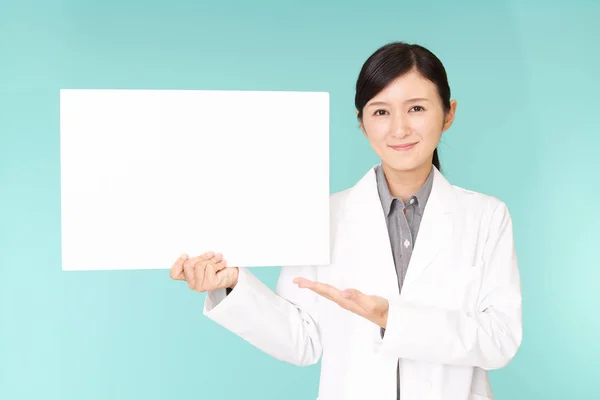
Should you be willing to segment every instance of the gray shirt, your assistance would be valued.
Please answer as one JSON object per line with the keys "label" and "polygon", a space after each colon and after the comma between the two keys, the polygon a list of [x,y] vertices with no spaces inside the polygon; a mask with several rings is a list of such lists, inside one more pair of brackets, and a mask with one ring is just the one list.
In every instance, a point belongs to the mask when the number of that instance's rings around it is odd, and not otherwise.
{"label": "gray shirt", "polygon": [[[378,165],[375,169],[378,192],[386,221],[394,262],[398,280],[399,291],[401,291],[418,233],[420,224],[425,208],[428,199],[432,189],[433,181],[433,166],[423,186],[412,196],[405,203],[399,198],[391,195],[382,166]],[[400,384],[398,375],[397,398],[400,399]],[[383,338],[385,331],[382,327],[381,332]]]}
{"label": "gray shirt", "polygon": [[378,190],[383,210],[386,220],[391,247],[398,279],[399,290],[401,291],[402,287],[419,229],[425,207],[432,189],[433,179],[433,167],[423,186],[412,196],[407,200],[406,204],[399,198],[393,197],[390,191],[381,165],[377,165],[375,170]]}

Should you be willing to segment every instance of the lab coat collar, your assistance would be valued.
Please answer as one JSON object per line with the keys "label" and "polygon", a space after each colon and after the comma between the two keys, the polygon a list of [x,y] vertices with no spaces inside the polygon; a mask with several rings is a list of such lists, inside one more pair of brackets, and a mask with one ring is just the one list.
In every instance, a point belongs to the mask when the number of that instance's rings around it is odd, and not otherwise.
{"label": "lab coat collar", "polygon": [[[376,278],[383,283],[382,291],[389,294],[398,293],[398,288],[390,242],[384,213],[378,193],[375,171],[375,165],[348,191],[346,214],[352,221],[357,230],[356,240],[360,240],[359,246],[370,254],[372,258],[374,271],[385,276]],[[453,215],[458,204],[453,187],[441,173],[438,169],[434,167],[432,190],[424,211],[418,235],[404,283],[404,287],[417,280],[446,246],[449,242],[454,230],[454,224]]]}

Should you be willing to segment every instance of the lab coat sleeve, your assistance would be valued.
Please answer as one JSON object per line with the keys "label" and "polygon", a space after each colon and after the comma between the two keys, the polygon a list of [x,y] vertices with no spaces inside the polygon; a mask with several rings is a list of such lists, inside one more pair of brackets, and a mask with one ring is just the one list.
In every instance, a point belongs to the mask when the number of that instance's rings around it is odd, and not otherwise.
{"label": "lab coat sleeve", "polygon": [[310,291],[299,289],[293,282],[294,277],[303,277],[316,280],[316,267],[282,267],[275,292],[262,283],[248,268],[239,268],[239,276],[237,286],[226,296],[225,290],[213,291],[207,294],[203,311],[204,315],[266,353],[282,361],[303,366],[315,364],[320,358],[322,351],[317,322],[317,295]]}
{"label": "lab coat sleeve", "polygon": [[505,205],[501,203],[494,212],[489,233],[483,252],[484,269],[480,292],[475,307],[471,312],[445,309],[411,302],[398,297],[389,300],[388,319],[384,337],[381,343],[380,351],[396,357],[438,364],[473,366],[488,370],[501,368],[507,365],[515,355],[522,341],[522,303],[520,279],[514,243],[511,218]]}

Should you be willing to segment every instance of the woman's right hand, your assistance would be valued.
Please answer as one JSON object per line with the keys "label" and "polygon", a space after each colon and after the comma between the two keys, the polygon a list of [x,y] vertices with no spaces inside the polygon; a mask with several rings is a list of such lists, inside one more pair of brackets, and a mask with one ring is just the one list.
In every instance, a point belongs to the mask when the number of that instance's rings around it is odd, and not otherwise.
{"label": "woman's right hand", "polygon": [[237,283],[239,271],[237,267],[228,267],[221,254],[216,254],[213,252],[208,252],[199,256],[191,258],[184,254],[178,258],[171,268],[170,273],[170,277],[175,280],[185,280],[190,288],[201,293],[207,291],[224,288],[233,288]]}

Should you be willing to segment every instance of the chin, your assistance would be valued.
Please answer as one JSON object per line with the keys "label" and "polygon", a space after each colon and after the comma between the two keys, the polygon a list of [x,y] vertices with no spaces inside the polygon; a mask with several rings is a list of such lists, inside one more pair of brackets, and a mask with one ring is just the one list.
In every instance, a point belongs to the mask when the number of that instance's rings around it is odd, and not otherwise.
{"label": "chin", "polygon": [[394,159],[382,159],[383,163],[387,165],[387,166],[395,171],[401,172],[405,172],[412,171],[418,168],[423,163],[420,163],[415,160],[400,160],[396,158]]}
{"label": "chin", "polygon": [[431,157],[424,155],[422,151],[410,151],[403,154],[393,150],[386,151],[387,149],[381,152],[381,158],[382,162],[395,171],[402,172],[408,172],[418,170],[425,167],[426,164],[431,165]]}

